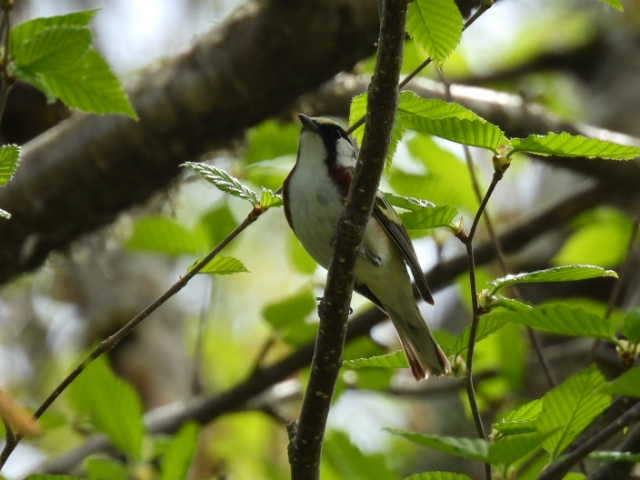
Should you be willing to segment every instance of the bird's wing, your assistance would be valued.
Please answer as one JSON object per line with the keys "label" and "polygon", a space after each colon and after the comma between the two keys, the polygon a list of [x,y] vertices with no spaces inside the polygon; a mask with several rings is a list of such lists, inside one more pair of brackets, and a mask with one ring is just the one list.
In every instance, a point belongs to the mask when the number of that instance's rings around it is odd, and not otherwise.
{"label": "bird's wing", "polygon": [[411,270],[416,286],[420,294],[428,303],[433,304],[434,300],[419,263],[413,246],[406,230],[402,224],[400,217],[390,204],[381,193],[378,193],[374,206],[373,212],[373,216],[379,223],[387,234],[392,240],[399,250],[404,260]]}

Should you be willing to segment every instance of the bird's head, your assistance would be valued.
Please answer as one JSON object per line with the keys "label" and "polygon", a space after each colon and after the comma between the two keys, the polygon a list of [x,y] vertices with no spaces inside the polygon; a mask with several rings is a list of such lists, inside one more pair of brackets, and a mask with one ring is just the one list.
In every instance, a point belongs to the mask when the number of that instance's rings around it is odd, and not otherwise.
{"label": "bird's head", "polygon": [[331,169],[335,167],[354,169],[357,157],[357,151],[347,133],[340,124],[328,118],[320,117],[311,117],[300,113],[299,118],[302,124],[298,156],[298,163],[303,166],[313,164],[324,164]]}

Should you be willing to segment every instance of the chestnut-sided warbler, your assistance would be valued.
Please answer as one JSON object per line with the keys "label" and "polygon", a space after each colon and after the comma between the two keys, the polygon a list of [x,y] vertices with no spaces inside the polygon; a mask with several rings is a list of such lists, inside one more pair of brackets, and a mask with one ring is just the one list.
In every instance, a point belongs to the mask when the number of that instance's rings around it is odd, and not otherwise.
{"label": "chestnut-sided warbler", "polygon": [[[433,304],[433,298],[422,272],[409,237],[398,215],[382,194],[378,194],[372,215],[366,227],[362,247],[354,269],[356,291],[369,299],[390,317],[399,336],[414,377],[418,380],[434,375],[447,374],[450,370],[449,362],[433,337],[416,304],[413,286],[407,268],[411,270],[418,292],[428,302]],[[305,116],[299,115],[302,126],[296,164],[285,181],[283,191],[285,213],[289,224],[304,247],[319,264],[327,269],[332,259],[337,223],[345,208],[345,203],[357,157],[357,151],[345,130],[337,123],[329,119]]]}

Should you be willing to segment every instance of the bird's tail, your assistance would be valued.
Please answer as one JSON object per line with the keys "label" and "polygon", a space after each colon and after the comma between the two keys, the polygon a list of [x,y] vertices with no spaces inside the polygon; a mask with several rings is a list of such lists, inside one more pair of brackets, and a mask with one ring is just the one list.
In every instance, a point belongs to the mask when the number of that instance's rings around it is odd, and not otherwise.
{"label": "bird's tail", "polygon": [[450,373],[451,369],[448,359],[434,338],[428,326],[423,319],[415,305],[413,311],[402,314],[404,315],[391,314],[391,318],[399,336],[402,345],[408,360],[412,373],[416,380],[422,380],[427,378],[431,375],[437,376]]}

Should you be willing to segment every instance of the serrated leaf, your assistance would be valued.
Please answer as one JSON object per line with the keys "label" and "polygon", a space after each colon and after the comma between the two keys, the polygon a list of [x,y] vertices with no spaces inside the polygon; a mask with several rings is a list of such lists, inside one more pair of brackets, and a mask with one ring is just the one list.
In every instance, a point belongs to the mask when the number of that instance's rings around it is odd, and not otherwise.
{"label": "serrated leaf", "polygon": [[590,424],[593,419],[609,406],[611,400],[610,396],[600,392],[606,380],[595,366],[591,366],[566,380],[561,384],[544,395],[542,411],[537,422],[538,430],[544,432],[559,429],[543,442],[543,447],[555,458],[566,449],[582,430]]}
{"label": "serrated leaf", "polygon": [[404,480],[472,480],[469,476],[462,474],[450,472],[438,471],[434,471],[430,472],[427,472],[415,474],[404,478]]}
{"label": "serrated leaf", "polygon": [[517,274],[510,274],[492,281],[489,284],[490,288],[490,294],[493,294],[502,288],[517,284],[530,283],[561,282],[582,280],[603,277],[618,277],[617,273],[612,270],[608,270],[598,266],[592,265],[565,265],[556,267],[529,272],[525,272]]}
{"label": "serrated leaf", "polygon": [[201,163],[185,162],[181,166],[192,169],[200,176],[215,186],[220,190],[233,196],[248,200],[253,206],[257,205],[259,201],[256,194],[248,187],[244,185],[237,179],[222,169],[218,168],[214,166]]}
{"label": "serrated leaf", "polygon": [[217,256],[198,272],[201,274],[206,274],[225,275],[239,273],[250,272],[241,261],[235,257],[223,256]]}
{"label": "serrated leaf", "polygon": [[101,357],[93,361],[78,378],[70,386],[68,392],[77,410],[88,415],[92,423],[98,430],[107,435],[115,446],[130,457],[137,459],[141,459],[144,430],[142,418],[142,404],[138,395],[133,387],[115,375],[108,365],[105,358]]}
{"label": "serrated leaf", "polygon": [[127,247],[133,250],[160,253],[168,255],[195,255],[202,254],[207,248],[207,239],[201,230],[191,230],[169,217],[158,215],[151,215],[139,219],[135,222],[132,235],[127,242]]}
{"label": "serrated leaf", "polygon": [[426,207],[406,213],[401,215],[402,221],[405,227],[410,230],[423,230],[443,227],[454,228],[452,223],[458,214],[458,211],[453,207],[442,205],[443,206]]}
{"label": "serrated leaf", "polygon": [[128,476],[127,471],[124,465],[112,459],[97,457],[89,457],[84,462],[84,468],[88,475],[88,480],[127,480]]}
{"label": "serrated leaf", "polygon": [[172,480],[187,479],[190,467],[197,445],[199,431],[199,427],[194,423],[185,423],[171,441],[162,460],[162,472],[160,478],[162,480]]}
{"label": "serrated leaf", "polygon": [[473,112],[458,104],[446,102],[438,99],[427,99],[420,97],[412,92],[401,92],[397,114],[397,123],[403,127],[425,134],[434,135],[458,143],[486,148],[496,152],[500,146],[508,141],[500,128],[486,121]]}
{"label": "serrated leaf", "polygon": [[633,367],[612,381],[603,386],[603,391],[612,395],[625,396],[640,397],[640,367]]}
{"label": "serrated leaf", "polygon": [[407,20],[407,29],[412,38],[427,52],[429,56],[442,63],[457,46],[461,37],[463,26],[463,19],[454,0],[413,0],[409,5]]}
{"label": "serrated leaf", "polygon": [[433,202],[413,197],[394,194],[395,193],[384,192],[384,196],[390,204],[396,207],[411,211],[418,211],[424,208],[432,208],[436,206]]}
{"label": "serrated leaf", "polygon": [[61,70],[48,71],[39,75],[46,89],[45,93],[58,98],[69,107],[75,108],[83,111],[100,114],[122,114],[137,120],[137,115],[131,104],[122,86],[101,54],[91,47],[85,54],[72,64]]}
{"label": "serrated leaf", "polygon": [[0,187],[5,186],[13,177],[20,163],[21,146],[11,144],[9,145],[4,145],[0,146]]}
{"label": "serrated leaf", "polygon": [[588,458],[594,460],[609,462],[621,462],[640,463],[640,453],[629,452],[615,451],[596,451],[589,454]]}
{"label": "serrated leaf", "polygon": [[352,369],[375,368],[384,368],[388,369],[403,368],[408,368],[408,363],[403,350],[393,352],[369,357],[346,360],[342,363],[344,368]]}
{"label": "serrated leaf", "polygon": [[513,411],[509,412],[493,425],[494,429],[503,435],[509,435],[533,432],[537,430],[536,423],[538,417],[542,410],[542,399],[536,399],[522,405]]}
{"label": "serrated leaf", "polygon": [[619,11],[624,11],[624,9],[621,0],[600,0],[600,1],[609,5],[613,8]]}
{"label": "serrated leaf", "polygon": [[[476,342],[478,342],[494,333],[505,325],[509,321],[497,314],[500,312],[493,312],[483,315],[481,315],[476,334]],[[453,356],[462,355],[466,356],[466,353],[470,336],[470,326],[466,326],[463,331],[462,334],[458,336],[450,350],[445,350],[448,356]]]}
{"label": "serrated leaf", "polygon": [[631,342],[636,343],[640,343],[640,307],[636,307],[627,312],[624,318],[623,333],[627,339]]}
{"label": "serrated leaf", "polygon": [[86,27],[94,17],[98,10],[86,10],[58,16],[36,18],[17,25],[11,31],[11,37],[10,41],[12,50],[12,56],[15,56],[15,49],[19,49],[23,44],[31,39],[44,30],[52,28],[75,27]]}
{"label": "serrated leaf", "polygon": [[522,324],[544,332],[560,335],[575,336],[583,336],[607,339],[611,339],[613,335],[613,326],[609,320],[584,309],[563,304],[539,305],[527,310],[515,311],[504,310],[492,312],[488,314],[500,320]]}
{"label": "serrated leaf", "polygon": [[419,434],[391,428],[385,428],[386,431],[394,435],[402,437],[415,443],[435,450],[470,459],[484,461],[488,460],[489,450],[489,442],[479,438],[469,438],[429,435]]}
{"label": "serrated leaf", "polygon": [[[367,94],[363,93],[354,97],[351,102],[350,106],[349,121],[350,124],[354,124],[361,118],[366,116],[367,106]],[[394,121],[391,132],[389,145],[386,158],[386,163],[388,167],[391,164],[399,143],[405,133],[405,129],[401,124],[396,121]],[[359,128],[354,131],[353,134],[358,144],[362,144],[364,133],[364,128]]]}
{"label": "serrated leaf", "polygon": [[551,434],[550,432],[536,432],[534,433],[528,433],[511,435],[500,439],[490,444],[488,460],[491,464],[510,465],[519,459],[540,448],[542,444]]}
{"label": "serrated leaf", "polygon": [[640,156],[640,147],[618,144],[613,142],[566,133],[551,133],[544,135],[530,135],[525,138],[514,138],[510,140],[514,152],[521,151],[546,156],[575,157],[598,158],[616,160],[628,160]]}
{"label": "serrated leaf", "polygon": [[261,194],[259,204],[263,209],[279,206],[283,206],[283,201],[281,196],[272,190],[263,187],[261,190]]}
{"label": "serrated leaf", "polygon": [[46,29],[38,33],[20,45],[13,48],[13,59],[18,70],[15,74],[20,78],[20,70],[28,71],[31,75],[66,69],[87,52],[91,45],[92,39],[91,31],[84,27],[55,27]]}
{"label": "serrated leaf", "polygon": [[267,322],[285,342],[295,345],[300,345],[309,341],[315,336],[317,326],[306,321],[307,317],[315,311],[316,307],[316,301],[315,297],[310,289],[305,289],[281,300],[267,305],[262,309],[262,316]]}

